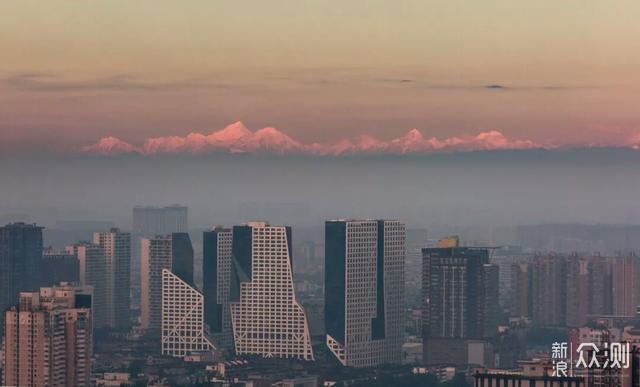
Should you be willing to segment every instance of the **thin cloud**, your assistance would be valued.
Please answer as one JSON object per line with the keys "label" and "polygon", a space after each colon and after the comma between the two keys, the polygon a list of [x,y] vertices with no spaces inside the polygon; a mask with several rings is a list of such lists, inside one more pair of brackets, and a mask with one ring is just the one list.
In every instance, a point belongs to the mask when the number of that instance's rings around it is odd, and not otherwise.
{"label": "thin cloud", "polygon": [[230,88],[234,85],[213,83],[208,81],[199,79],[174,81],[170,82],[144,82],[133,76],[126,74],[118,74],[104,78],[90,80],[74,81],[64,80],[52,74],[25,72],[16,74],[1,80],[4,85],[25,91],[38,92],[64,92],[87,91],[147,91],[151,92],[160,91],[175,91],[188,89],[209,88]]}

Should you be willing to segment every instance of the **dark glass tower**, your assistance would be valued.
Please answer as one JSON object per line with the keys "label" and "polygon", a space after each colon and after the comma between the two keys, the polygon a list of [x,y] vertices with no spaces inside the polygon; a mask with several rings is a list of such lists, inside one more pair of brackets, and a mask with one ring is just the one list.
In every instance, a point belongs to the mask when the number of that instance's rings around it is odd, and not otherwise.
{"label": "dark glass tower", "polygon": [[189,233],[172,233],[172,264],[171,271],[178,277],[192,286],[194,283],[193,278],[194,252],[190,238]]}
{"label": "dark glass tower", "polygon": [[203,284],[204,306],[204,317],[210,333],[217,346],[226,349],[231,349],[233,344],[230,313],[229,308],[229,300],[231,268],[232,234],[231,229],[217,228],[203,233]]}
{"label": "dark glass tower", "polygon": [[34,291],[39,288],[41,280],[40,266],[43,251],[42,228],[34,224],[14,223],[0,228],[0,311],[4,310],[10,306],[17,303],[20,291]]}
{"label": "dark glass tower", "polygon": [[467,341],[486,338],[490,333],[495,317],[495,309],[491,307],[497,303],[498,290],[494,283],[498,281],[497,267],[489,263],[489,249],[478,247],[461,247],[455,246],[428,248],[423,249],[423,309],[422,313],[423,323],[424,357],[426,364],[467,364]]}

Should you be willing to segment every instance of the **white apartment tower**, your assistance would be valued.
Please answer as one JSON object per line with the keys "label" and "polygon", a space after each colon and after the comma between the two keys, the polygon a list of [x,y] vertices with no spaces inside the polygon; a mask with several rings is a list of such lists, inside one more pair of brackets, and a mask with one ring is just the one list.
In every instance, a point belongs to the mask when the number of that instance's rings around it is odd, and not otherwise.
{"label": "white apartment tower", "polygon": [[167,269],[162,269],[162,333],[161,337],[162,349],[162,354],[167,356],[180,357],[195,353],[210,352],[216,349],[206,336],[204,326],[204,297],[197,289]]}
{"label": "white apartment tower", "polygon": [[112,328],[127,328],[130,322],[130,284],[131,262],[131,238],[129,233],[125,233],[116,228],[112,228],[107,232],[96,232],[93,236],[93,242],[104,249],[106,261],[107,287],[107,325]]}
{"label": "white apartment tower", "polygon": [[233,228],[233,255],[230,298],[230,310],[236,355],[253,354],[267,357],[290,358],[314,360],[306,315],[302,307],[296,300],[292,277],[291,228],[283,226],[271,226],[263,222],[252,222]]}
{"label": "white apartment tower", "polygon": [[91,286],[93,294],[92,299],[92,311],[95,328],[105,328],[109,327],[108,320],[109,301],[108,294],[108,276],[106,258],[104,249],[100,246],[96,244],[85,242],[82,242],[66,247],[67,252],[76,256],[79,262],[79,274],[80,284],[84,286]]}
{"label": "white apartment tower", "polygon": [[393,220],[337,220],[325,222],[325,310],[326,344],[340,363],[346,366],[359,367],[371,367],[383,364],[401,363],[404,326],[404,271],[406,231],[404,223]]}

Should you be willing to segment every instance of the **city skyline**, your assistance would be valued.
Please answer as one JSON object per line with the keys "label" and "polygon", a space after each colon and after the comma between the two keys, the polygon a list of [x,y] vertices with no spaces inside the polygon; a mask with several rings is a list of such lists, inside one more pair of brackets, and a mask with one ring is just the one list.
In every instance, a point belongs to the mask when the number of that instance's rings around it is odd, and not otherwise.
{"label": "city skyline", "polygon": [[0,382],[9,385],[283,387],[640,387],[640,30],[638,1],[373,0],[111,1],[23,0],[0,3]]}

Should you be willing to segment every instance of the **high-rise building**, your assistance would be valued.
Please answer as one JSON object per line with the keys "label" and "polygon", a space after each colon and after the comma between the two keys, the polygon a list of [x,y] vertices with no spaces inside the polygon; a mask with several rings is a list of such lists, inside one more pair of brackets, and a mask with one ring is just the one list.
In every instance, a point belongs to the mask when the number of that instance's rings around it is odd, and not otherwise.
{"label": "high-rise building", "polygon": [[231,282],[230,305],[235,351],[237,355],[250,354],[266,357],[291,358],[314,360],[307,320],[304,310],[296,300],[292,277],[291,228],[286,226],[271,226],[264,222],[251,222],[233,228],[232,253],[233,258]]}
{"label": "high-rise building", "polygon": [[565,324],[566,320],[566,303],[567,299],[566,292],[567,266],[567,260],[560,257],[550,256],[541,256],[533,259],[529,266],[529,273],[532,285],[531,292],[531,316],[534,323],[540,325],[550,325],[561,326]]}
{"label": "high-rise building", "polygon": [[204,310],[205,322],[216,346],[222,349],[233,350],[233,335],[229,299],[230,295],[232,256],[232,241],[233,233],[231,229],[226,229],[216,226],[215,230],[203,232],[203,290],[205,306]]}
{"label": "high-rise building", "polygon": [[0,311],[16,303],[21,291],[35,291],[40,285],[40,263],[42,259],[43,244],[42,237],[42,228],[34,224],[12,223],[0,228]]}
{"label": "high-rise building", "polygon": [[341,364],[356,367],[369,367],[390,363],[401,363],[404,326],[404,273],[406,229],[402,222],[391,220],[337,220],[325,222],[325,312],[326,344]]}
{"label": "high-rise building", "polygon": [[93,236],[93,243],[103,248],[106,262],[107,306],[107,325],[112,328],[127,328],[130,324],[130,283],[131,261],[131,238],[129,233],[122,232],[117,228],[112,228],[106,232],[96,232]]}
{"label": "high-rise building", "polygon": [[72,283],[80,281],[79,272],[79,261],[75,255],[66,251],[57,251],[50,247],[44,249],[41,263],[42,281],[42,286],[52,286],[61,282],[67,282]]}
{"label": "high-rise building", "polygon": [[79,274],[80,284],[84,286],[91,286],[93,290],[92,305],[93,319],[95,328],[105,328],[109,327],[108,320],[108,309],[109,301],[107,295],[108,287],[107,264],[104,249],[99,245],[87,242],[80,242],[66,248],[67,252],[77,257],[79,264]]}
{"label": "high-rise building", "polygon": [[143,238],[141,244],[141,324],[144,329],[160,332],[162,324],[162,269],[168,269],[188,284],[193,285],[193,250],[188,233],[173,233],[169,235],[159,235],[152,238]]}
{"label": "high-rise building", "polygon": [[19,303],[4,312],[5,325],[4,330],[5,347],[3,385],[38,386],[90,386],[92,347],[91,290],[63,285],[55,287],[41,288],[39,292],[24,292],[20,294]]}
{"label": "high-rise building", "polygon": [[498,283],[498,268],[494,265],[489,264],[489,249],[480,247],[461,247],[450,238],[436,247],[423,249],[423,341],[424,345],[423,356],[426,364],[468,364],[469,340],[477,340],[487,338],[497,327],[495,317],[489,305],[496,304],[498,299],[498,289],[492,282]]}
{"label": "high-rise building", "polygon": [[168,234],[176,232],[188,232],[188,207],[184,206],[174,205],[165,207],[143,206],[136,206],[133,210],[133,231],[139,234],[148,236],[153,235],[157,235]]}
{"label": "high-rise building", "polygon": [[638,288],[637,277],[639,273],[639,266],[640,260],[635,256],[620,257],[612,258],[611,262],[612,266],[612,298],[613,302],[612,309],[613,314],[621,316],[635,316],[638,304],[637,295]]}
{"label": "high-rise building", "polygon": [[190,354],[214,351],[214,347],[207,337],[204,325],[204,297],[194,286],[192,282],[185,281],[173,272],[165,268],[162,272],[162,323],[161,346],[163,355],[178,357],[183,357]]}

